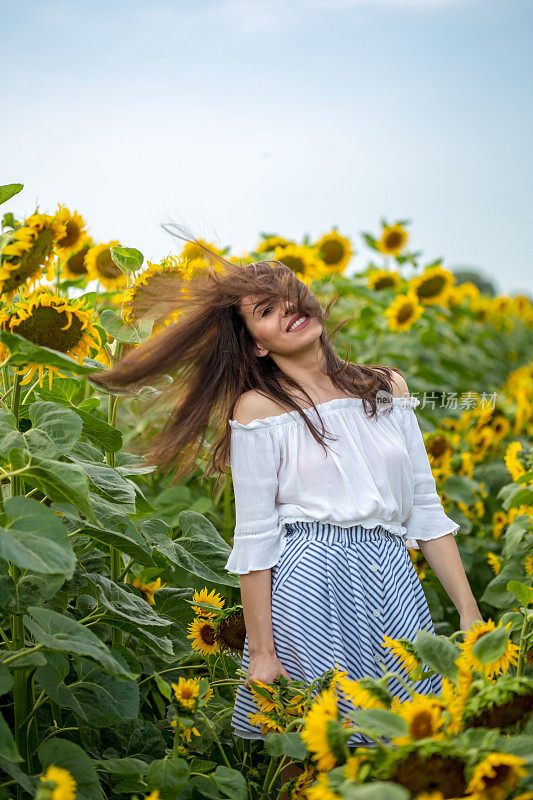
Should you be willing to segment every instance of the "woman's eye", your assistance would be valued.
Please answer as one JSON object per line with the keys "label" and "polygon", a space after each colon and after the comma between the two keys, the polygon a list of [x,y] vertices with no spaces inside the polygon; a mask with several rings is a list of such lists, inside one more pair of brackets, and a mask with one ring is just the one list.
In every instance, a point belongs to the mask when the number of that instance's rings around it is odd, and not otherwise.
{"label": "woman's eye", "polygon": [[263,311],[261,315],[262,317],[265,316],[266,312],[270,311],[274,307],[269,307],[267,308]]}

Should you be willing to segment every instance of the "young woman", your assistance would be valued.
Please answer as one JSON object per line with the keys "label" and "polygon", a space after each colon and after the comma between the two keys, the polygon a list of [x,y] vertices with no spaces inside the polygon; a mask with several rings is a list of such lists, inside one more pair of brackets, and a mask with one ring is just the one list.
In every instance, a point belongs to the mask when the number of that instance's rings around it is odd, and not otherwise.
{"label": "young woman", "polygon": [[[454,538],[460,526],[446,515],[437,492],[415,411],[420,401],[412,396],[399,368],[356,364],[338,358],[324,328],[334,297],[324,311],[315,295],[283,263],[268,261],[238,266],[212,254],[217,263],[187,283],[178,298],[169,299],[172,286],[160,289],[154,305],[169,303],[181,310],[176,322],[152,340],[127,355],[113,369],[92,379],[96,384],[117,390],[143,385],[162,373],[176,371],[176,379],[161,397],[170,400],[169,414],[147,459],[180,478],[196,467],[207,443],[208,474],[225,472],[229,460],[235,496],[236,522],[233,547],[225,569],[239,577],[247,633],[242,662],[248,678],[237,690],[232,721],[236,736],[263,739],[260,727],[250,723],[249,715],[259,712],[250,689],[251,679],[271,683],[279,674],[309,682],[338,665],[352,679],[383,675],[382,667],[394,669],[398,662],[383,644],[385,637],[414,639],[419,628],[434,632],[427,601],[406,547],[419,548],[459,612],[460,629],[466,630],[481,615],[469,585]],[[440,679],[434,676],[414,684],[419,693],[440,692]],[[402,699],[407,697],[404,687],[393,679],[388,688]],[[367,743],[366,738],[355,734],[348,744]]]}

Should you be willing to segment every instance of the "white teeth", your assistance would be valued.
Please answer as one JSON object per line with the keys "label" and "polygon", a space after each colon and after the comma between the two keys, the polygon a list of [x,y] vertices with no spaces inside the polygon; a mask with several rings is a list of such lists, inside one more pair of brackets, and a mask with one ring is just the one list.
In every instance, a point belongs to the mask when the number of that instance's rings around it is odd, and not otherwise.
{"label": "white teeth", "polygon": [[288,332],[290,332],[302,322],[305,321],[306,317],[307,316],[302,316],[304,317],[301,317],[292,324],[288,330]]}

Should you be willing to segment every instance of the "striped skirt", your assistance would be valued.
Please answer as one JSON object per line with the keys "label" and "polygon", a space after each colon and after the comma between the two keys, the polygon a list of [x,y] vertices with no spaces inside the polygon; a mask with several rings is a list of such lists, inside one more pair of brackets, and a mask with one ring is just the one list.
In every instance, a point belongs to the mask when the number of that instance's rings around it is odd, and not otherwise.
{"label": "striped skirt", "polygon": [[[330,523],[312,522],[295,522],[284,525],[287,531],[284,549],[279,561],[272,569],[272,620],[275,652],[291,678],[310,683],[337,664],[354,680],[384,675],[380,663],[388,670],[399,670],[399,660],[382,644],[384,634],[394,639],[405,638],[413,641],[419,628],[433,633],[434,629],[424,592],[403,539],[380,526],[370,529],[357,525],[346,529]],[[250,690],[243,684],[238,685],[231,723],[235,735],[244,738],[265,739],[259,726],[250,725],[249,716],[260,711]],[[442,677],[436,674],[428,678],[409,684],[420,694],[441,693]],[[402,700],[408,700],[409,694],[397,679],[390,678],[388,689]],[[373,744],[367,737],[355,733],[348,745]],[[344,716],[355,710],[351,702],[340,698],[339,707]],[[246,672],[249,665],[248,639],[246,635],[241,666]]]}

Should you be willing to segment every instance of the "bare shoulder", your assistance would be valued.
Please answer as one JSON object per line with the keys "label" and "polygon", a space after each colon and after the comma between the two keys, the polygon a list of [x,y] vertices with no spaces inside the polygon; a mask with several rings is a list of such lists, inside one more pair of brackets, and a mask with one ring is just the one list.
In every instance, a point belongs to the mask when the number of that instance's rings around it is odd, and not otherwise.
{"label": "bare shoulder", "polygon": [[399,372],[393,371],[391,373],[391,377],[393,392],[393,397],[406,397],[410,396],[409,388],[405,380]]}
{"label": "bare shoulder", "polygon": [[277,415],[284,412],[278,403],[262,394],[256,390],[250,390],[243,393],[237,401],[233,409],[232,419],[240,423],[245,425],[254,420]]}

